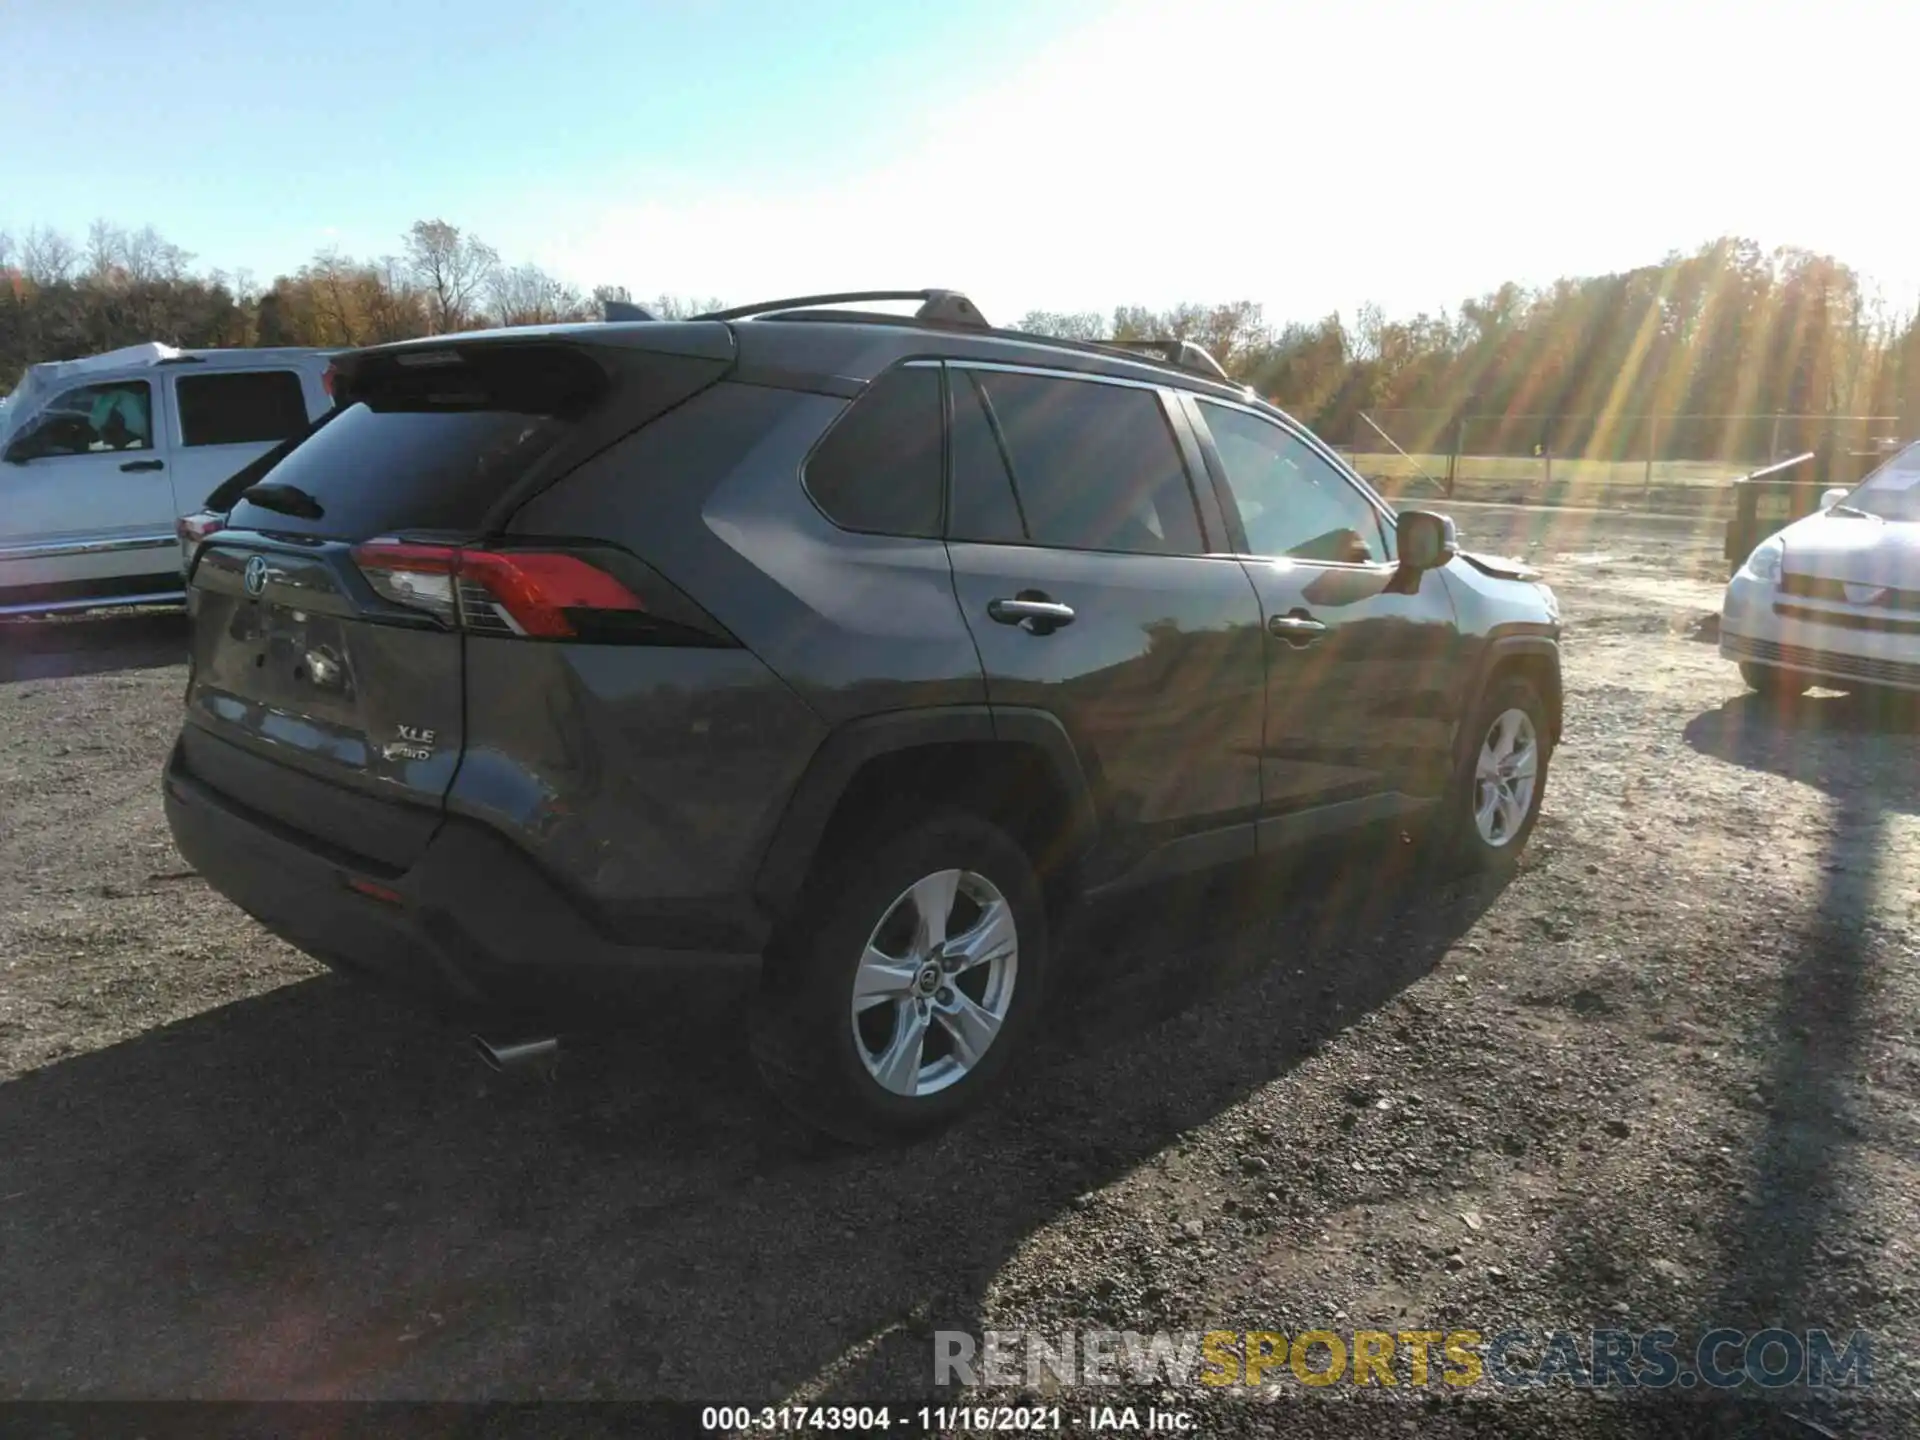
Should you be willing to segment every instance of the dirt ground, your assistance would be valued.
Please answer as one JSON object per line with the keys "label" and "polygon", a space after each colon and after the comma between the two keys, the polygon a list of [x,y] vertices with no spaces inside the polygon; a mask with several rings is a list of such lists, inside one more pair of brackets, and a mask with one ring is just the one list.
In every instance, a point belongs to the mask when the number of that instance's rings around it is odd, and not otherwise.
{"label": "dirt ground", "polygon": [[1069,1394],[1069,1403],[1135,1398],[1192,1412],[1202,1432],[1457,1434],[1920,1434],[1913,1324],[1920,1315],[1920,719],[1824,693],[1779,711],[1748,695],[1701,625],[1719,599],[1718,531],[1653,518],[1478,508],[1458,512],[1469,542],[1542,564],[1566,608],[1567,729],[1527,861],[1505,888],[1421,879],[1396,836],[1136,899],[1075,927],[1075,980],[1011,1095],[943,1136],[901,1153],[849,1153],[802,1137],[759,1098],[731,995],[582,1041],[550,1082],[488,1076],[453,1032],[288,951],[184,871],[160,816],[157,775],[178,720],[184,625],[171,616],[7,625],[0,643],[0,1399],[172,1397],[868,1399],[928,1395],[934,1330],[1400,1330],[1814,1328],[1872,1334],[1872,1391],[1790,1394],[1726,1416],[1669,1391],[1643,1404],[1567,1392],[1266,1388]]}

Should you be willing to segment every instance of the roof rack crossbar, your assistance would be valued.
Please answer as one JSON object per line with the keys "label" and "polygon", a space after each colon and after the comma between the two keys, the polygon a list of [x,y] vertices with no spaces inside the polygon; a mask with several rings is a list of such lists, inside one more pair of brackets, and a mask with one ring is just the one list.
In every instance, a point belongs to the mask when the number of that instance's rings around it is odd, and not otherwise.
{"label": "roof rack crossbar", "polygon": [[941,289],[834,292],[772,300],[706,313],[693,319],[724,321],[841,304],[880,301],[918,300],[922,302],[915,319],[982,329],[990,328],[971,301],[960,292]]}
{"label": "roof rack crossbar", "polygon": [[1154,355],[1175,367],[1222,380],[1231,380],[1224,367],[1205,349],[1192,341],[1170,338],[1114,339],[1096,342],[1113,348]]}

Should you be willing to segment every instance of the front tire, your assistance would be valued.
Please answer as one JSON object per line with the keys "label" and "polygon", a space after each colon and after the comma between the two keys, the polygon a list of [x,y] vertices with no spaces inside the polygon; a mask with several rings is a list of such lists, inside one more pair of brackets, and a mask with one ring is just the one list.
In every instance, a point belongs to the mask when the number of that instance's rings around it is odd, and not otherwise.
{"label": "front tire", "polygon": [[1809,678],[1797,672],[1780,667],[1742,660],[1738,666],[1743,679],[1749,688],[1764,697],[1782,700],[1790,700],[1803,696],[1813,683]]}
{"label": "front tire", "polygon": [[1501,872],[1513,869],[1538,819],[1551,751],[1549,712],[1535,687],[1522,677],[1514,676],[1498,681],[1481,700],[1470,723],[1471,749],[1437,820],[1438,838],[1443,855],[1467,869]]}
{"label": "front tire", "polygon": [[980,1101],[1002,1078],[1039,1013],[1048,961],[1046,914],[1038,881],[1023,850],[1005,831],[978,816],[955,811],[920,820],[880,824],[822,864],[802,902],[802,914],[771,953],[752,1017],[752,1050],[762,1077],[779,1100],[807,1123],[845,1140],[864,1145],[905,1140],[948,1122]]}

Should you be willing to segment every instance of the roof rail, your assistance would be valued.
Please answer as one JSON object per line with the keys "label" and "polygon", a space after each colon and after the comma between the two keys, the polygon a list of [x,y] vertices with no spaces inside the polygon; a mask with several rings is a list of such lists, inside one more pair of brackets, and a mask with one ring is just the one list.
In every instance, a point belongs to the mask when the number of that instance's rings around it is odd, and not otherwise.
{"label": "roof rail", "polygon": [[1152,355],[1177,368],[1229,382],[1231,378],[1221,364],[1206,350],[1192,341],[1169,338],[1132,340],[1112,339],[1094,342],[1109,347]]}
{"label": "roof rail", "polygon": [[877,301],[918,300],[922,302],[914,317],[921,321],[979,329],[991,328],[972,302],[961,292],[942,289],[881,290],[826,293],[766,301],[712,312],[692,318],[704,320],[733,320],[830,305]]}

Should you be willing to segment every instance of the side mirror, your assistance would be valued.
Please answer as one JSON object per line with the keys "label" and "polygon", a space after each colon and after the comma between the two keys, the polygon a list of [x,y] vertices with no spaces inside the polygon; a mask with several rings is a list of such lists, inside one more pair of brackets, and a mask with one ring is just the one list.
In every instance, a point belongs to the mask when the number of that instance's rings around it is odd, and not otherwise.
{"label": "side mirror", "polygon": [[1455,524],[1449,517],[1428,511],[1408,510],[1398,513],[1396,525],[1396,546],[1402,569],[1416,573],[1443,567],[1456,556],[1458,548]]}
{"label": "side mirror", "polygon": [[1823,492],[1819,508],[1823,511],[1830,509],[1843,502],[1852,491],[1843,485],[1829,488]]}

